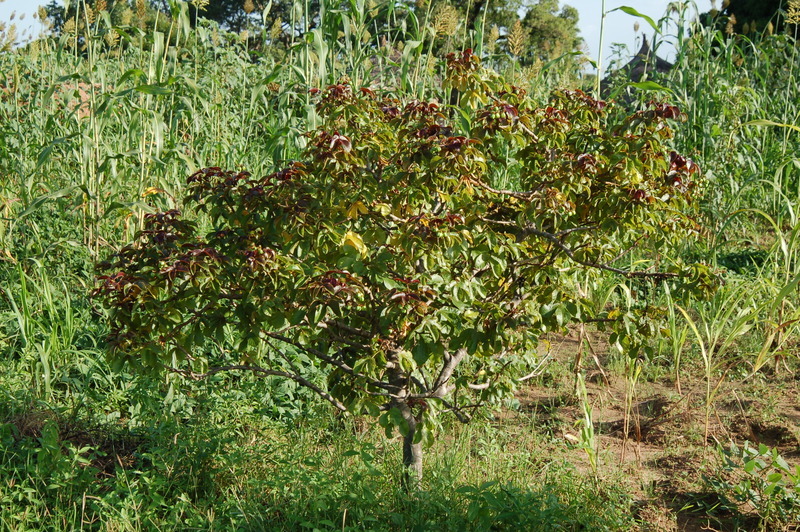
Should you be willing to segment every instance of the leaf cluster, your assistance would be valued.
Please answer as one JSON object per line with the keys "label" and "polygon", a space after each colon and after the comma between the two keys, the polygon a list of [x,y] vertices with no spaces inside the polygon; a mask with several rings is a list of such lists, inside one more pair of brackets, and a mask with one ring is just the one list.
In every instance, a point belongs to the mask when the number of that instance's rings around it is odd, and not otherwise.
{"label": "leaf cluster", "polygon": [[[308,134],[306,157],[266,177],[209,167],[188,178],[184,214],[176,209],[148,215],[136,240],[103,265],[96,294],[108,308],[114,358],[153,367],[166,366],[194,378],[225,369],[243,369],[292,379],[315,390],[341,409],[378,416],[387,429],[406,426],[398,408],[410,409],[425,428],[418,438],[428,439],[440,410],[450,410],[466,421],[474,408],[510,392],[532,362],[537,339],[545,332],[608,316],[578,287],[585,276],[609,275],[675,281],[698,271],[676,263],[667,271],[656,270],[655,258],[636,271],[619,267],[619,259],[636,248],[663,247],[697,231],[687,212],[700,175],[696,164],[666,148],[670,121],[682,118],[677,108],[658,102],[618,123],[609,123],[606,104],[578,91],[557,92],[546,107],[535,107],[520,88],[510,87],[481,69],[477,58],[469,51],[449,56],[447,85],[463,95],[459,109],[449,109],[436,102],[397,100],[343,83],[312,91],[323,125]],[[302,367],[322,363],[332,369],[325,385],[304,379]],[[514,174],[514,188],[498,189],[493,181],[500,166]],[[460,131],[450,116],[457,112],[469,129]]]}

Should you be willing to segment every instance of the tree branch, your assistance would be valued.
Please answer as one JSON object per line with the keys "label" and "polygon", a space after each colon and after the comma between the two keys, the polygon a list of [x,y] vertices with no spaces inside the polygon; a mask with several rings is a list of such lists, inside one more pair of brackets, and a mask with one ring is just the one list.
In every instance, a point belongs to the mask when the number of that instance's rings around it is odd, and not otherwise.
{"label": "tree branch", "polygon": [[651,278],[664,279],[678,277],[677,273],[658,272],[636,271],[626,270],[610,266],[607,264],[602,264],[581,260],[575,257],[573,250],[561,242],[557,236],[551,233],[535,229],[530,226],[522,230],[526,233],[535,235],[549,241],[568,256],[572,260],[577,263],[585,266],[599,269],[619,274],[629,278]]}
{"label": "tree branch", "polygon": [[436,397],[441,398],[448,394],[450,390],[447,384],[451,378],[457,366],[464,358],[467,354],[466,348],[460,348],[453,354],[445,353],[444,358],[444,364],[439,375],[434,383],[433,387],[430,391],[431,397]]}
{"label": "tree branch", "polygon": [[184,377],[194,380],[202,380],[220,372],[235,371],[248,371],[266,376],[277,376],[287,378],[294,381],[303,386],[311,389],[338,409],[343,412],[347,412],[347,408],[330,394],[308,380],[298,375],[278,370],[271,370],[257,366],[247,365],[230,365],[211,368],[206,372],[200,373],[189,370],[185,370],[168,366],[164,366],[168,371],[182,375]]}
{"label": "tree branch", "polygon": [[[637,271],[631,271],[613,267],[608,264],[602,264],[578,259],[575,255],[575,250],[565,245],[560,239],[573,232],[591,230],[596,228],[596,226],[581,226],[561,231],[557,233],[552,233],[536,229],[532,226],[522,227],[513,222],[480,218],[483,221],[506,227],[515,227],[522,231],[523,235],[534,235],[542,238],[550,242],[557,248],[563,252],[573,261],[584,266],[595,268],[619,274],[629,278],[648,278],[665,279],[678,277],[678,273]],[[621,256],[631,251],[630,248],[625,250]]]}
{"label": "tree branch", "polygon": [[337,320],[328,320],[322,323],[327,327],[334,326],[341,330],[366,339],[371,340],[373,336],[369,333],[361,329],[350,326]]}
{"label": "tree branch", "polygon": [[261,333],[270,338],[284,342],[297,348],[313,356],[338,368],[352,376],[365,379],[371,385],[390,392],[399,390],[396,387],[388,383],[382,382],[355,371],[353,368],[344,362],[336,359],[316,349],[302,345],[302,344],[280,334],[264,330]]}

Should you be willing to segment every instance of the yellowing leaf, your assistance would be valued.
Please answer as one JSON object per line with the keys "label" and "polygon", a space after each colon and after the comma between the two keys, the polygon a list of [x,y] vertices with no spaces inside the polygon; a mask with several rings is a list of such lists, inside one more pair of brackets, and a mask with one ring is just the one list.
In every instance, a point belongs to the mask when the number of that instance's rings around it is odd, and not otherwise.
{"label": "yellowing leaf", "polygon": [[365,214],[369,211],[362,201],[358,200],[350,206],[347,210],[347,217],[353,219],[357,219],[361,214]]}
{"label": "yellowing leaf", "polygon": [[631,185],[638,185],[643,181],[643,177],[641,173],[634,167],[630,168],[629,181]]}
{"label": "yellowing leaf", "polygon": [[161,193],[166,193],[163,189],[155,187],[149,187],[143,192],[142,193],[142,197],[147,197],[147,196],[156,194]]}
{"label": "yellowing leaf", "polygon": [[344,236],[343,245],[352,247],[356,249],[362,257],[367,256],[367,248],[364,243],[360,235],[349,230]]}

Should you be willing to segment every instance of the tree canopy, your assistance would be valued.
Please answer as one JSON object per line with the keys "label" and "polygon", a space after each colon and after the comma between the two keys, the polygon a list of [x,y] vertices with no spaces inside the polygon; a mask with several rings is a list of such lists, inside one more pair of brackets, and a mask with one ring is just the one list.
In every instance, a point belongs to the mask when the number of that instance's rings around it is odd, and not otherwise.
{"label": "tree canopy", "polygon": [[779,15],[780,11],[786,9],[788,0],[727,0],[719,10],[713,9],[700,16],[704,24],[716,26],[721,30],[726,30],[730,32],[740,33],[763,32],[770,23],[775,31],[780,31],[785,21]]}
{"label": "tree canopy", "polygon": [[[617,123],[610,122],[606,104],[577,91],[556,93],[546,108],[535,107],[525,94],[480,68],[478,58],[468,51],[450,56],[445,88],[459,90],[461,113],[472,125],[461,135],[437,102],[399,101],[341,83],[316,92],[323,124],[310,134],[305,158],[265,177],[211,167],[189,176],[184,208],[146,215],[145,230],[104,265],[97,294],[109,311],[111,353],[116,362],[175,371],[193,378],[236,369],[289,379],[311,388],[341,410],[373,416],[391,434],[396,428],[404,436],[404,463],[421,475],[421,444],[431,442],[439,422],[438,413],[449,411],[465,422],[478,406],[509,393],[535,360],[535,345],[544,332],[601,318],[615,329],[614,343],[638,355],[648,331],[656,331],[650,315],[616,311],[587,297],[581,286],[608,274],[704,288],[713,284],[706,268],[673,263],[667,270],[654,269],[663,259],[640,259],[636,271],[615,264],[623,254],[672,242],[696,231],[690,217],[684,216],[698,178],[697,165],[664,147],[669,121],[682,118],[678,109],[661,103]],[[328,367],[328,382],[314,381],[310,367]]]}
{"label": "tree canopy", "polygon": [[523,19],[523,26],[527,31],[530,38],[530,45],[524,57],[529,61],[533,60],[546,61],[559,57],[566,53],[580,49],[584,41],[579,35],[578,25],[579,19],[578,10],[566,4],[559,10],[559,0],[540,0],[535,4],[531,5]]}

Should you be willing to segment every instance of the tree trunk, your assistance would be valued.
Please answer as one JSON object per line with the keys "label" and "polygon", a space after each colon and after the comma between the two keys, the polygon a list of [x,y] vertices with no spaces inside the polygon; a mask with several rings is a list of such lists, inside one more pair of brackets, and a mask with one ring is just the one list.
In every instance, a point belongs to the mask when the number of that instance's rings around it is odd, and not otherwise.
{"label": "tree trunk", "polygon": [[409,430],[403,439],[403,464],[402,485],[406,491],[411,492],[417,489],[421,483],[423,470],[422,466],[423,452],[421,443],[414,443],[414,439],[416,431],[417,422],[410,407],[406,404],[399,405],[399,407],[404,419],[408,423]]}

